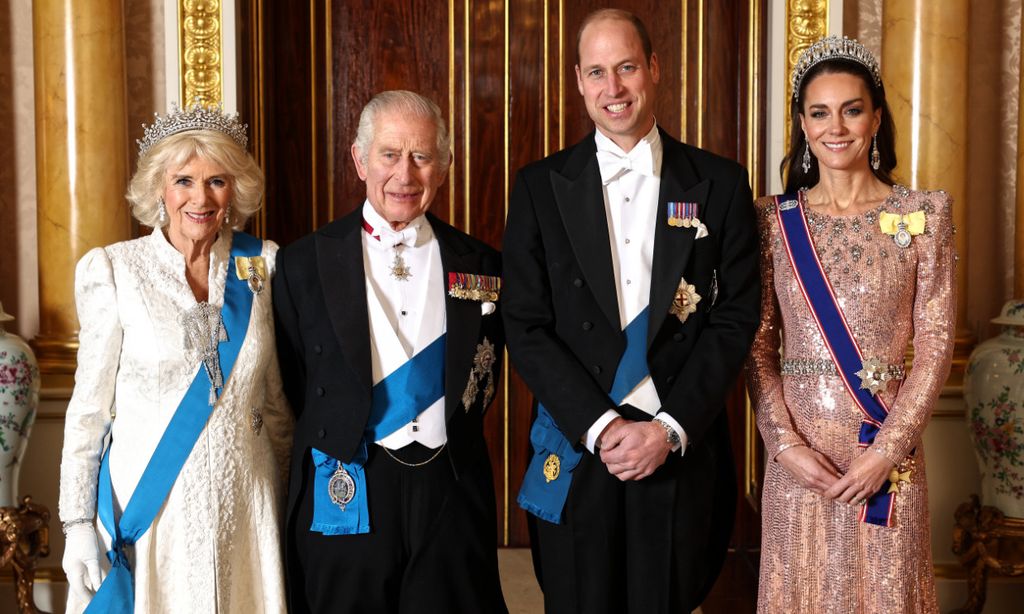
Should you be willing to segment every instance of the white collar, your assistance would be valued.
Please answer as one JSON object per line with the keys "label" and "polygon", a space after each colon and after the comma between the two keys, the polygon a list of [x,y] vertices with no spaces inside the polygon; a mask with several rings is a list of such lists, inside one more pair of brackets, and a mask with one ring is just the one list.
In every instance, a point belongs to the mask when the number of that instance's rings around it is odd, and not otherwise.
{"label": "white collar", "polygon": [[[373,207],[367,198],[364,202],[362,209],[363,221],[373,229],[367,231],[371,236],[379,240],[384,229],[390,230],[390,225]],[[414,228],[417,234],[416,245],[421,246],[432,238],[431,226],[427,221],[425,213],[409,222],[406,228]]]}
{"label": "white collar", "polygon": [[656,121],[649,132],[627,153],[617,144],[599,129],[595,130],[595,141],[602,180],[606,185],[620,176],[627,170],[634,170],[648,176],[656,178],[660,177],[663,149]]}

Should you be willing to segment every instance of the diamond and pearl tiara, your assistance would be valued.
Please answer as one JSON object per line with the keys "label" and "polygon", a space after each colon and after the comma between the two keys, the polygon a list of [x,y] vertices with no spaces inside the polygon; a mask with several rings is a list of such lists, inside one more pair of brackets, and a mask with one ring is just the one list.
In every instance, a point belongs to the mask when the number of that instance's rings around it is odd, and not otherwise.
{"label": "diamond and pearl tiara", "polygon": [[244,150],[247,146],[248,140],[246,132],[247,126],[239,122],[236,114],[225,114],[220,105],[208,107],[198,101],[190,108],[179,108],[176,103],[172,103],[172,111],[164,117],[154,112],[154,122],[149,126],[143,124],[144,136],[142,140],[137,140],[139,157],[143,156],[151,147],[168,136],[192,130],[214,130],[226,134]]}
{"label": "diamond and pearl tiara", "polygon": [[882,86],[879,65],[874,55],[863,45],[855,40],[837,35],[831,35],[818,40],[802,52],[794,66],[792,78],[792,96],[795,101],[798,97],[801,83],[809,70],[821,62],[832,60],[846,60],[855,62],[865,67],[871,75],[876,86]]}

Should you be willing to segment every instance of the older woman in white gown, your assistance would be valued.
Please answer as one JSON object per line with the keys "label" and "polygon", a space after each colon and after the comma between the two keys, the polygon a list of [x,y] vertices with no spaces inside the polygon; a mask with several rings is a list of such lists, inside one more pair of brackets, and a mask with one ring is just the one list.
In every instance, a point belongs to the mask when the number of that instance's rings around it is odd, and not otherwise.
{"label": "older woman in white gown", "polygon": [[75,289],[81,330],[75,388],[67,413],[61,472],[59,511],[67,541],[63,563],[71,587],[67,611],[206,612],[280,612],[286,609],[279,539],[280,508],[292,423],[282,392],[275,349],[269,278],[273,273],[277,245],[239,232],[261,203],[264,176],[246,151],[245,128],[233,117],[199,106],[156,119],[140,143],[139,166],[127,193],[135,218],[155,230],[146,237],[91,250],[77,265]]}

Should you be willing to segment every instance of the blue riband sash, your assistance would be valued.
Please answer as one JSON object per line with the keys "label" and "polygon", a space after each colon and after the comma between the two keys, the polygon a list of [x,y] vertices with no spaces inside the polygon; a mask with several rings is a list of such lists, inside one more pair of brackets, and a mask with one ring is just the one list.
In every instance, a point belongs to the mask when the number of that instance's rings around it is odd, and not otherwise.
{"label": "blue riband sash", "polygon": [[[86,614],[134,613],[134,580],[126,550],[135,544],[148,529],[160,510],[215,406],[209,403],[210,381],[205,368],[201,366],[166,428],[119,521],[115,517],[109,462],[110,446],[104,454],[100,468],[98,498],[98,515],[112,541],[111,549],[106,553],[111,565],[110,571],[86,609]],[[234,232],[233,237],[221,314],[228,339],[218,345],[219,360],[226,384],[247,333],[252,308],[253,296],[246,281],[237,279],[234,267],[236,256],[260,256],[262,240],[241,232]]]}
{"label": "blue riband sash", "polygon": [[444,367],[446,334],[442,334],[433,342],[375,385],[372,389],[370,414],[366,427],[365,440],[373,442],[389,436],[431,406],[444,395]]}
{"label": "blue riband sash", "polygon": [[[542,404],[538,404],[538,415],[531,428],[530,439],[534,453],[526,472],[517,500],[521,508],[548,522],[560,525],[573,473],[583,454],[579,446],[569,442],[559,429],[550,414]],[[646,357],[646,341],[649,319],[649,307],[645,307],[625,328],[626,348],[620,360],[609,395],[616,406],[642,381],[650,375]],[[552,455],[556,457],[559,468],[554,474],[545,469]]]}
{"label": "blue riband sash", "polygon": [[[446,334],[442,334],[437,339],[372,387],[370,413],[360,446],[351,462],[346,463],[335,459],[314,447],[311,452],[315,469],[314,486],[314,513],[310,530],[328,535],[364,534],[370,531],[366,476],[364,466],[368,456],[367,445],[390,435],[401,428],[444,396],[444,371]],[[349,474],[355,486],[353,499],[342,509],[331,501],[327,487],[339,465]]]}
{"label": "blue riband sash", "polygon": [[[862,414],[862,422],[858,437],[858,445],[864,449],[872,444],[889,411],[883,400],[861,386],[861,379],[856,373],[863,368],[863,355],[852,333],[816,253],[800,200],[795,194],[775,196],[777,216],[784,246],[799,286],[844,384]],[[890,483],[887,479],[878,491],[861,508],[860,521],[882,526],[891,526],[894,493],[889,493]]]}

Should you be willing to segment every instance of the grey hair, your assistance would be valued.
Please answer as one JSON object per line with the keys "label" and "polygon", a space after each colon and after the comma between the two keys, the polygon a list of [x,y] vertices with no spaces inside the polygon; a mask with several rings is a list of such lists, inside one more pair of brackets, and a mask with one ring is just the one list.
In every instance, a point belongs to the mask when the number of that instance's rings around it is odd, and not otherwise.
{"label": "grey hair", "polygon": [[183,166],[195,156],[216,163],[224,168],[232,188],[231,211],[231,227],[240,231],[252,215],[258,211],[262,203],[264,187],[264,174],[250,155],[225,133],[212,130],[194,130],[169,136],[153,146],[140,157],[137,170],[130,181],[126,197],[131,206],[132,214],[141,224],[155,228],[160,228],[158,203],[163,193],[166,172]]}
{"label": "grey hair", "polygon": [[451,154],[450,136],[438,105],[428,98],[412,91],[404,90],[391,90],[377,93],[363,108],[360,116],[354,145],[359,154],[360,161],[365,164],[368,158],[369,150],[374,138],[375,122],[377,115],[384,111],[391,111],[433,120],[436,127],[436,140],[437,154],[443,165],[447,167]]}

